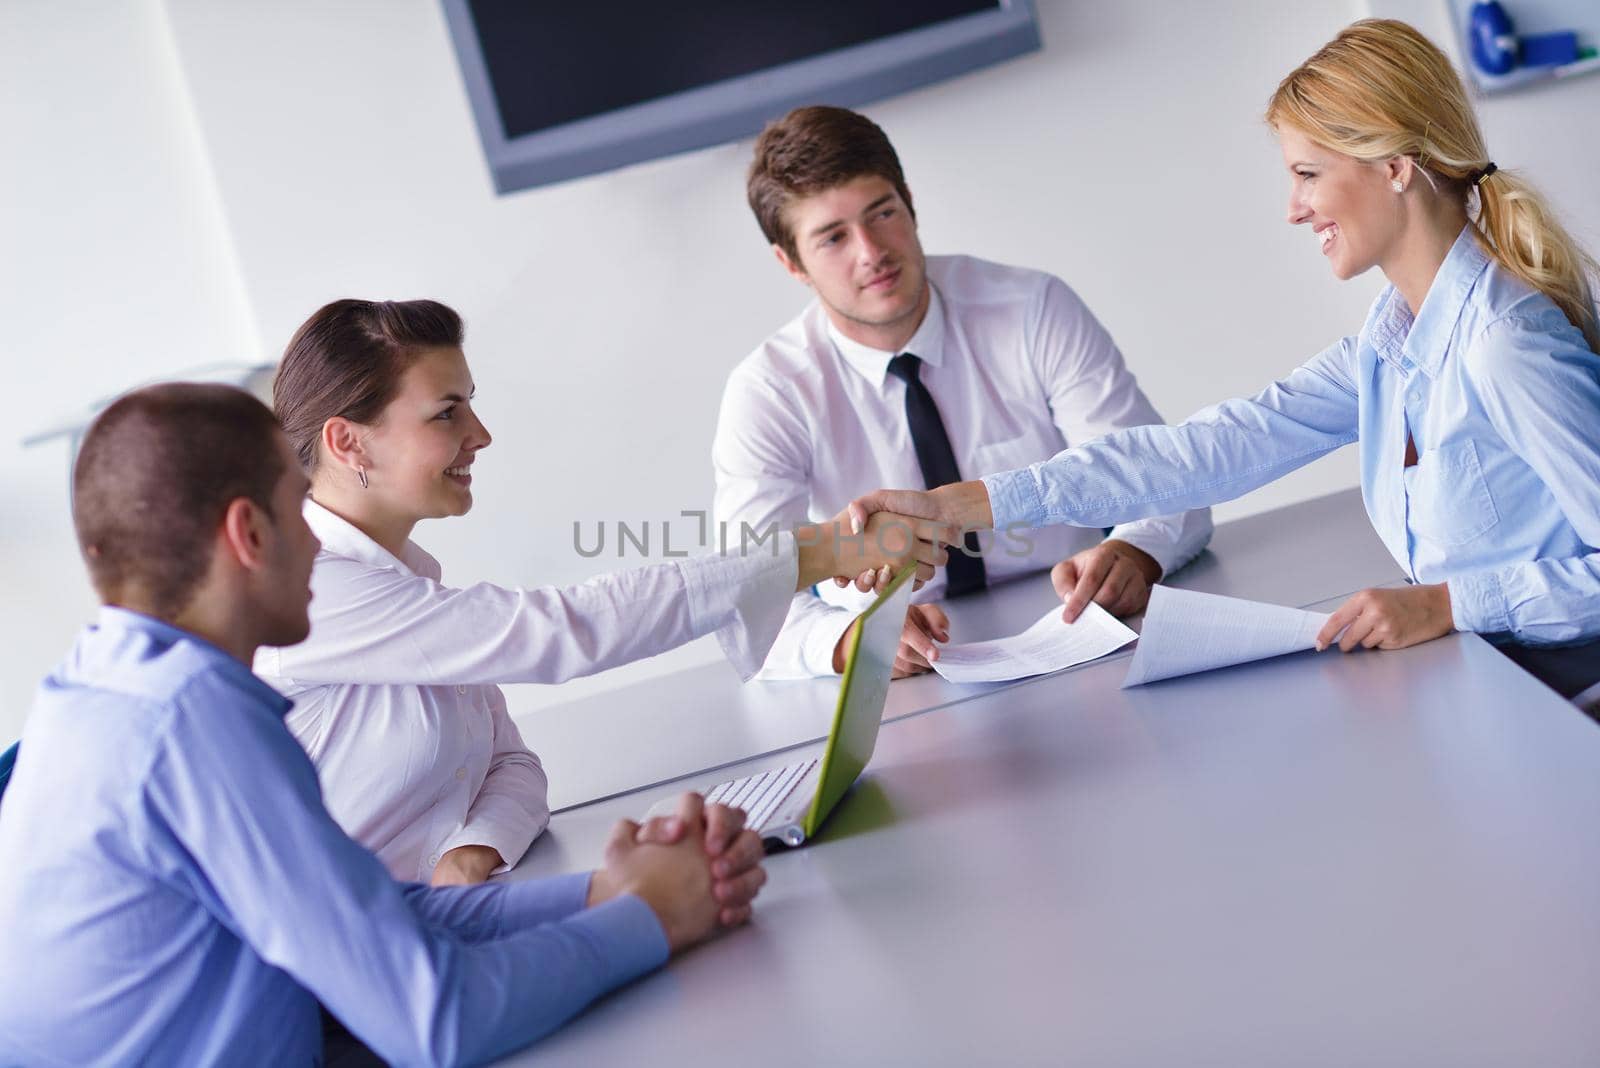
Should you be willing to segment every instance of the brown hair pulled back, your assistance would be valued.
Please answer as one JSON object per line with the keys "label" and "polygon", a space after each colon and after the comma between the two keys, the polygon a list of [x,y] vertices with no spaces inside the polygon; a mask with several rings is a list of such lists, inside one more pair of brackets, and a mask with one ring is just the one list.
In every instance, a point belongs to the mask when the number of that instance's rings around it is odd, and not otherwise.
{"label": "brown hair pulled back", "polygon": [[276,414],[305,471],[313,471],[318,460],[317,447],[325,422],[338,416],[362,424],[374,424],[397,392],[402,374],[423,352],[434,348],[461,347],[464,326],[457,312],[434,300],[384,301],[341,299],[321,307],[297,330],[286,349],[274,382],[273,397]]}

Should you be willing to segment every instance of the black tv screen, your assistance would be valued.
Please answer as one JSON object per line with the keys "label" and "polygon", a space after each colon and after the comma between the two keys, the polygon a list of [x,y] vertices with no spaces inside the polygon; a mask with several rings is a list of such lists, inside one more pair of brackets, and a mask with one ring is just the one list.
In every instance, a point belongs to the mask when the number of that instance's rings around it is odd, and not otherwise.
{"label": "black tv screen", "polygon": [[496,186],[502,193],[751,134],[769,119],[800,103],[860,104],[1039,48],[1037,29],[1029,0],[814,0],[802,4],[760,0],[699,0],[688,4],[623,0],[571,4],[517,0],[445,0],[445,10]]}
{"label": "black tv screen", "polygon": [[580,119],[979,12],[1000,10],[999,0],[927,0],[868,3],[861,0],[812,0],[806,4],[760,2],[756,0],[697,0],[693,4],[656,3],[557,5],[505,0],[469,1],[505,135],[510,138]]}

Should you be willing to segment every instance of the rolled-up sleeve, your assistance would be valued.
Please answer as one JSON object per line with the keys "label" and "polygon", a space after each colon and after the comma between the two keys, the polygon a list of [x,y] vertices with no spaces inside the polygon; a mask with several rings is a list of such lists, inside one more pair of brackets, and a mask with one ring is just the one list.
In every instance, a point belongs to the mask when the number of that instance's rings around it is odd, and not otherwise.
{"label": "rolled-up sleeve", "polygon": [[1230,400],[1205,409],[1176,426],[1140,426],[1119,430],[1025,468],[984,477],[996,530],[1005,530],[1061,524],[1101,528],[1232,500],[1358,438],[1358,397],[1353,375],[1357,339],[1349,336],[1253,397]]}

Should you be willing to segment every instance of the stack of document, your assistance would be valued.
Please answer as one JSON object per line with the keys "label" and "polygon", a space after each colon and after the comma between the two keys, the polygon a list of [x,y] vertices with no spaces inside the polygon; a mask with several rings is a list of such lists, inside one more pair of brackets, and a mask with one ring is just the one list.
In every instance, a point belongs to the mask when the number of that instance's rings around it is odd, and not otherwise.
{"label": "stack of document", "polygon": [[1138,635],[1097,604],[1091,602],[1072,625],[1062,621],[1062,606],[1056,605],[1026,631],[1006,639],[941,646],[933,667],[943,678],[960,683],[1003,681],[1057,671],[1096,659],[1131,643]]}
{"label": "stack of document", "polygon": [[1329,618],[1327,614],[1227,597],[1180,590],[1158,585],[1153,589],[1135,654],[1123,687],[1269,658],[1314,648],[1316,637]]}
{"label": "stack of document", "polygon": [[1057,671],[1102,657],[1139,639],[1123,687],[1260,660],[1314,648],[1316,637],[1329,618],[1327,614],[1157,585],[1153,590],[1139,635],[1092,602],[1072,625],[1062,621],[1060,605],[1052,608],[1026,631],[1005,639],[941,646],[933,667],[943,678],[960,683],[1004,681]]}

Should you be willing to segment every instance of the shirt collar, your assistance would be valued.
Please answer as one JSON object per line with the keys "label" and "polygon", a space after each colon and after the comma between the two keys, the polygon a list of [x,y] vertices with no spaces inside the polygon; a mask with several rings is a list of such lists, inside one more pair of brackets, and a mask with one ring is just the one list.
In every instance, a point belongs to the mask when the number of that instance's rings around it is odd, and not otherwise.
{"label": "shirt collar", "polygon": [[1475,236],[1473,226],[1469,223],[1458,236],[1436,274],[1419,312],[1414,315],[1397,289],[1391,285],[1386,289],[1376,305],[1368,330],[1369,340],[1380,357],[1403,370],[1413,364],[1431,377],[1437,374],[1447,352],[1450,340],[1474,286],[1488,264],[1489,257]]}
{"label": "shirt collar", "polygon": [[372,567],[398,569],[405,574],[422,574],[436,580],[440,577],[437,561],[409,539],[398,558],[353,524],[308,497],[303,508],[304,517],[321,544],[323,551],[357,560]]}
{"label": "shirt collar", "polygon": [[248,690],[255,692],[280,715],[286,714],[294,704],[256,676],[248,665],[201,636],[154,617],[118,606],[101,605],[94,629],[107,634],[138,630],[166,646],[184,642],[197,649],[212,668],[232,677]]}
{"label": "shirt collar", "polygon": [[930,299],[923,321],[904,347],[895,351],[879,350],[852,340],[837,329],[831,317],[827,317],[828,334],[840,356],[848,365],[873,383],[881,384],[887,379],[889,362],[899,353],[913,353],[925,364],[939,366],[943,363],[945,329],[941,298],[937,288],[929,281]]}

